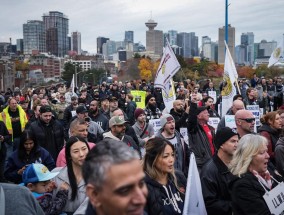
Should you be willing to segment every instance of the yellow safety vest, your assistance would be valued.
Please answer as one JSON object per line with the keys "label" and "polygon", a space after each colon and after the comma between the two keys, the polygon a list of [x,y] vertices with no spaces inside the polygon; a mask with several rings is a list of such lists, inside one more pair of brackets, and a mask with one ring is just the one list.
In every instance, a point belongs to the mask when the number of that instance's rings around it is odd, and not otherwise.
{"label": "yellow safety vest", "polygon": [[[9,110],[9,106],[7,106],[0,115],[0,121],[3,121],[5,124],[10,135],[11,133],[12,137],[12,141],[13,139],[13,134],[12,123],[11,118],[8,111]],[[28,121],[25,111],[23,110],[21,106],[18,105],[17,107],[19,111],[19,115],[20,119],[21,128],[22,132],[24,130],[26,125]]]}

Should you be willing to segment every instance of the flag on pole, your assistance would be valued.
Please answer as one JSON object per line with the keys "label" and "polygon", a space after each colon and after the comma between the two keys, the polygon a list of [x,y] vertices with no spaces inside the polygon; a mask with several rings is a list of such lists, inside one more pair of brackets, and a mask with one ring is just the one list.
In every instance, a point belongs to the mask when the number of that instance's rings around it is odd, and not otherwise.
{"label": "flag on pole", "polygon": [[176,99],[176,95],[174,86],[174,82],[172,78],[167,84],[166,82],[165,89],[167,90],[162,89],[162,95],[165,106],[168,113],[170,113],[170,111],[173,107],[173,103]]}
{"label": "flag on pole", "polygon": [[74,77],[74,73],[73,75],[70,87],[72,88],[72,95],[74,95],[75,82]]}
{"label": "flag on pole", "polygon": [[178,71],[180,69],[180,65],[168,41],[167,42],[166,46],[164,49],[163,55],[159,66],[156,75],[154,85],[155,88],[161,88],[165,91],[167,90],[166,87],[166,85],[173,77]]}
{"label": "flag on pole", "polygon": [[268,68],[272,66],[279,61],[279,59],[281,55],[281,47],[277,47],[272,53],[269,59]]}
{"label": "flag on pole", "polygon": [[202,192],[201,184],[199,174],[197,167],[194,153],[191,153],[190,160],[189,170],[188,172],[187,185],[186,190],[184,207],[183,211],[183,215],[207,215],[207,211],[206,210]]}
{"label": "flag on pole", "polygon": [[233,60],[230,53],[229,49],[226,43],[225,41],[226,51],[224,66],[224,74],[223,78],[224,84],[223,88],[221,92],[222,98],[222,115],[223,117],[231,106],[233,101],[233,97],[236,95],[236,88],[234,85],[234,83],[238,81],[238,76],[234,61]]}

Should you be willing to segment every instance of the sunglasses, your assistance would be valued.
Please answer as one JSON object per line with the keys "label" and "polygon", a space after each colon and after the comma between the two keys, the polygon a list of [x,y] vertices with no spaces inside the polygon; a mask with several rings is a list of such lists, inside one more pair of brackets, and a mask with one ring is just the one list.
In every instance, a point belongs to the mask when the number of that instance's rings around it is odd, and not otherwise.
{"label": "sunglasses", "polygon": [[255,121],[255,118],[249,118],[243,119],[245,118],[239,118],[239,120],[243,120],[247,122],[247,123],[251,123]]}

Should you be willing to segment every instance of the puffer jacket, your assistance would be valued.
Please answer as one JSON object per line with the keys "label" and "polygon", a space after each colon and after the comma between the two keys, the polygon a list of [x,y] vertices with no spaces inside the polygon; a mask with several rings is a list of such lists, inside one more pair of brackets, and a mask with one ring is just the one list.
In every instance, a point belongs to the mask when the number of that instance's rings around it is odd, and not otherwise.
{"label": "puffer jacket", "polygon": [[275,154],[276,168],[280,174],[284,177],[284,137],[282,137],[277,141],[275,149]]}
{"label": "puffer jacket", "polygon": [[[150,177],[150,176],[146,174],[145,182],[146,182],[148,190],[147,202],[145,207],[145,211],[150,215],[172,215],[172,213],[170,214],[165,214],[163,211],[165,202],[166,203],[167,203],[167,199],[169,199],[169,197],[163,185],[159,183],[155,180],[151,178]],[[186,180],[183,174],[177,171],[176,174],[178,185],[180,188],[180,190],[184,189],[185,191],[186,185]],[[179,192],[177,188],[171,191],[176,194],[175,197],[179,196],[181,199],[183,203],[185,198],[185,197],[183,193]],[[171,186],[171,187],[175,186],[172,178],[170,178],[168,184],[172,185]],[[181,208],[176,209],[181,212],[182,215],[183,207]],[[174,210],[175,206],[173,206]]]}

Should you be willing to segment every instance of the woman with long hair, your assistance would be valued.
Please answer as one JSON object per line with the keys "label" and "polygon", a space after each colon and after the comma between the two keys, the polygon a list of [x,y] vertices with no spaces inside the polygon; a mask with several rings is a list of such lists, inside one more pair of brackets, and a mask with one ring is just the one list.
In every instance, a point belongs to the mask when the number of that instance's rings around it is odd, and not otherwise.
{"label": "woman with long hair", "polygon": [[147,185],[149,193],[147,199],[147,203],[145,207],[145,211],[150,215],[171,215],[182,214],[184,203],[184,196],[186,184],[186,180],[182,172],[176,172],[174,168],[175,152],[174,146],[167,140],[162,138],[156,137],[151,139],[146,143],[145,148],[146,152],[143,161],[143,169],[146,175],[145,181]]}
{"label": "woman with long hair", "polygon": [[279,139],[281,132],[281,122],[280,115],[277,113],[279,112],[273,111],[275,112],[270,112],[264,115],[261,119],[262,126],[258,129],[258,131],[260,134],[262,136],[266,138],[268,142],[268,153],[270,157],[271,162],[275,165],[275,154],[274,156],[275,148],[276,144]]}
{"label": "woman with long hair", "polygon": [[55,184],[57,185],[57,189],[54,193],[55,196],[58,191],[62,183],[66,182],[69,186],[68,200],[63,210],[66,214],[73,214],[76,210],[76,213],[80,214],[86,210],[88,204],[87,203],[88,199],[86,197],[85,187],[85,183],[83,179],[82,172],[81,168],[86,157],[90,149],[88,144],[85,139],[77,136],[72,136],[74,137],[70,137],[66,143],[65,151],[66,157],[66,161],[67,165],[61,169],[59,174],[54,179]]}
{"label": "woman with long hair", "polygon": [[20,143],[18,149],[12,153],[10,157],[8,159],[5,169],[4,175],[6,179],[7,180],[16,183],[21,183],[22,181],[22,176],[24,169],[25,171],[26,166],[32,163],[40,163],[46,166],[50,171],[55,168],[55,163],[52,157],[49,152],[40,146],[38,145],[37,141],[32,138],[29,130],[24,130],[20,138]]}
{"label": "woman with long hair", "polygon": [[264,194],[275,186],[277,185],[272,176],[268,170],[269,155],[267,145],[267,139],[259,135],[253,134],[247,134],[241,138],[238,145],[230,165],[230,169],[233,175],[237,176],[237,179],[233,181],[230,185],[232,202],[233,214],[238,215],[271,214],[271,213],[263,197]]}

